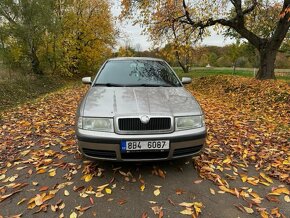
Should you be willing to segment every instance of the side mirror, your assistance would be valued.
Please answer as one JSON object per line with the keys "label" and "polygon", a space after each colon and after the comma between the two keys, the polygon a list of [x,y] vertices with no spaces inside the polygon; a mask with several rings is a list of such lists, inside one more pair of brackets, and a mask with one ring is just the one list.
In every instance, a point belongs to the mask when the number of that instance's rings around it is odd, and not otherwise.
{"label": "side mirror", "polygon": [[92,84],[92,82],[91,77],[85,77],[83,78],[82,79],[82,83],[85,84]]}
{"label": "side mirror", "polygon": [[182,77],[182,84],[190,84],[192,81],[193,80],[189,77]]}

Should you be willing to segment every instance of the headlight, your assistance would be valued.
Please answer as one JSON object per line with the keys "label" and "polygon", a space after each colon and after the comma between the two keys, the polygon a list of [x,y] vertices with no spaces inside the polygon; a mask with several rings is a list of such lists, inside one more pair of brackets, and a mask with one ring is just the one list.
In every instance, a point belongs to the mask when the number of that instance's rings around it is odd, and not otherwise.
{"label": "headlight", "polygon": [[202,116],[190,116],[186,117],[177,117],[175,120],[176,126],[176,130],[185,130],[190,129],[199,128],[203,126],[204,126],[204,117]]}
{"label": "headlight", "polygon": [[107,132],[114,132],[113,125],[113,120],[108,118],[93,118],[83,117],[79,117],[78,122],[78,128],[86,130],[96,131]]}

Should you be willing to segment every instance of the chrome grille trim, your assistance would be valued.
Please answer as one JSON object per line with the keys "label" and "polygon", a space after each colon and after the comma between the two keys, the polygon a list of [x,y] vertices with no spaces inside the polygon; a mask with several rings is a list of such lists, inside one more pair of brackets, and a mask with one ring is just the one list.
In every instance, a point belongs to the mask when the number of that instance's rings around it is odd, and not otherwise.
{"label": "chrome grille trim", "polygon": [[141,116],[129,116],[127,117],[119,117],[115,118],[115,122],[116,132],[120,134],[141,134],[168,133],[173,132],[174,128],[173,122],[174,118],[167,116],[149,116],[150,120],[148,124],[143,124],[140,119]]}

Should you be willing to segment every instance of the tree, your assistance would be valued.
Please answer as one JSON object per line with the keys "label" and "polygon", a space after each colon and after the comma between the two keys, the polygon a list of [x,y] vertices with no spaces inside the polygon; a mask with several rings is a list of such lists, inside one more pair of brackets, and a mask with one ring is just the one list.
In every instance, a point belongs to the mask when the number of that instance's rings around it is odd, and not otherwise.
{"label": "tree", "polygon": [[71,76],[72,75],[78,75],[85,74],[89,71],[95,72],[97,69],[99,64],[112,54],[112,49],[115,43],[116,32],[113,23],[113,19],[107,1],[103,0],[79,0],[77,1],[72,1],[72,5],[65,10],[62,20],[62,26],[60,35],[57,41],[58,47],[60,48],[59,57],[59,69],[63,74]]}
{"label": "tree", "polygon": [[[280,4],[266,0],[253,0],[249,1],[235,0],[222,0],[218,1],[204,0],[189,1],[183,0],[151,0],[147,1],[143,0],[122,0],[123,10],[123,16],[130,15],[138,10],[144,17],[138,21],[145,24],[156,23],[166,20],[166,17],[158,16],[160,11],[164,11],[171,4],[175,4],[176,13],[175,22],[185,24],[199,31],[199,36],[202,37],[206,29],[211,26],[228,28],[233,30],[250,43],[258,50],[260,58],[259,70],[255,77],[258,79],[274,79],[275,75],[274,71],[276,56],[279,49],[289,29],[290,23],[290,0],[285,0]],[[273,26],[266,26],[270,29],[265,34],[259,27],[265,25],[264,20],[267,20],[267,17],[275,21]],[[265,13],[269,7],[275,7],[280,12],[272,14]],[[253,25],[252,19],[255,19],[255,23],[259,23],[259,25]]]}
{"label": "tree", "polygon": [[238,58],[240,57],[239,53],[240,49],[240,45],[239,42],[234,43],[236,44],[231,44],[229,47],[229,56],[232,62],[233,70],[234,70],[234,74],[235,74],[237,65]]}
{"label": "tree", "polygon": [[3,20],[2,25],[2,31],[4,27],[7,34],[5,39],[8,44],[13,47],[12,43],[16,43],[25,57],[27,57],[30,63],[32,71],[36,74],[43,74],[40,64],[38,54],[39,46],[43,43],[42,39],[48,28],[49,22],[51,24],[54,1],[50,0],[42,1],[44,0],[21,0],[17,1],[9,0],[4,0],[0,2],[0,16]]}
{"label": "tree", "polygon": [[112,53],[112,49],[115,44],[116,33],[112,15],[109,8],[110,6],[108,2],[104,0],[5,0],[0,0],[0,7],[0,33],[1,53],[11,65],[23,68],[23,65],[30,65],[30,69],[36,74],[41,74],[50,72],[68,76],[80,75],[90,72],[95,72],[100,64]]}

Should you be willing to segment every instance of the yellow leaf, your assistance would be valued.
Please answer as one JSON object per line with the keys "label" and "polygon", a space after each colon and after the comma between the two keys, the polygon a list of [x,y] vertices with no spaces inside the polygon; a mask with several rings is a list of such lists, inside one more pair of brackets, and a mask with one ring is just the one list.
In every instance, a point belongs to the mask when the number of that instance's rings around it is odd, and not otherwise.
{"label": "yellow leaf", "polygon": [[224,186],[219,186],[219,188],[223,191],[230,193],[234,195],[236,195],[236,192],[235,191],[228,188]]}
{"label": "yellow leaf", "polygon": [[98,192],[94,195],[98,198],[103,197],[105,195],[103,193],[99,192]]}
{"label": "yellow leaf", "polygon": [[270,186],[270,184],[266,182],[260,181],[260,183],[266,186]]}
{"label": "yellow leaf", "polygon": [[29,206],[26,208],[30,209],[34,209],[36,206],[36,205],[34,202],[27,205]]}
{"label": "yellow leaf", "polygon": [[106,188],[105,191],[107,194],[112,194],[112,190],[110,188]]}
{"label": "yellow leaf", "polygon": [[193,213],[194,212],[190,209],[188,208],[186,209],[181,211],[180,213],[184,215],[192,215]]}
{"label": "yellow leaf", "polygon": [[156,189],[154,192],[155,197],[156,196],[160,195],[160,189]]}
{"label": "yellow leaf", "polygon": [[287,194],[285,197],[284,195],[284,199],[288,204],[290,202],[290,198]]}
{"label": "yellow leaf", "polygon": [[142,184],[140,188],[142,192],[145,190],[145,185],[143,183],[143,186]]}
{"label": "yellow leaf", "polygon": [[273,180],[264,173],[262,171],[260,174],[261,177],[270,183],[273,183]]}
{"label": "yellow leaf", "polygon": [[242,182],[246,182],[248,177],[246,176],[248,175],[244,174],[241,173],[240,175]]}
{"label": "yellow leaf", "polygon": [[84,177],[85,182],[88,182],[92,180],[93,176],[92,174],[86,174]]}
{"label": "yellow leaf", "polygon": [[215,190],[211,188],[210,189],[211,194],[215,195]]}
{"label": "yellow leaf", "polygon": [[261,212],[260,210],[260,214],[262,218],[269,218],[268,213],[264,210],[262,210]]}
{"label": "yellow leaf", "polygon": [[54,177],[56,175],[56,171],[57,170],[53,169],[49,171],[49,175],[50,177]]}
{"label": "yellow leaf", "polygon": [[6,175],[5,174],[1,174],[3,175],[0,175],[0,181],[5,179]]}
{"label": "yellow leaf", "polygon": [[24,198],[20,200],[17,204],[18,205],[22,204],[25,200],[26,202],[26,198]]}
{"label": "yellow leaf", "polygon": [[77,218],[77,214],[74,212],[70,214],[70,218]]}
{"label": "yellow leaf", "polygon": [[244,207],[245,211],[249,214],[255,213],[254,212],[254,210],[253,209],[248,207]]}
{"label": "yellow leaf", "polygon": [[278,188],[273,191],[270,193],[268,194],[271,195],[279,195],[283,193],[284,194],[290,195],[288,194],[290,194],[289,190],[285,187],[281,188]]}
{"label": "yellow leaf", "polygon": [[65,196],[69,196],[70,195],[69,191],[65,190],[64,193]]}
{"label": "yellow leaf", "polygon": [[99,186],[97,187],[97,191],[100,192],[105,189],[105,188],[109,186],[109,184],[104,184],[106,185]]}
{"label": "yellow leaf", "polygon": [[81,192],[80,195],[80,197],[84,198],[88,197],[88,194]]}
{"label": "yellow leaf", "polygon": [[191,203],[183,202],[179,204],[180,206],[187,207],[191,207],[195,204],[193,203]]}
{"label": "yellow leaf", "polygon": [[43,204],[43,200],[41,196],[42,195],[37,194],[35,198],[34,199],[35,205],[38,206],[42,205]]}
{"label": "yellow leaf", "polygon": [[231,159],[228,157],[222,162],[226,164],[231,163]]}
{"label": "yellow leaf", "polygon": [[38,174],[42,174],[46,172],[46,169],[42,168],[38,170],[37,173]]}
{"label": "yellow leaf", "polygon": [[43,202],[47,201],[55,197],[55,194],[49,194],[45,196],[45,192],[43,197],[42,195],[43,199],[42,198]]}

